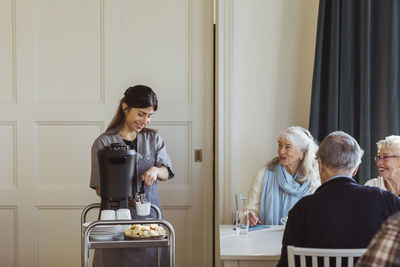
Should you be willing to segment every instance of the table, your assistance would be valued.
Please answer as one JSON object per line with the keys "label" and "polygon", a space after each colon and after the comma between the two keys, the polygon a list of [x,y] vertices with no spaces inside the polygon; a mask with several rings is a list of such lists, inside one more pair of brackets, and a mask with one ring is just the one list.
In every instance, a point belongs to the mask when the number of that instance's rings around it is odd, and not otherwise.
{"label": "table", "polygon": [[275,266],[279,260],[281,251],[281,248],[284,226],[270,226],[270,228],[252,231],[245,235],[237,235],[235,230],[233,230],[233,225],[220,225],[220,253],[221,267],[242,267]]}

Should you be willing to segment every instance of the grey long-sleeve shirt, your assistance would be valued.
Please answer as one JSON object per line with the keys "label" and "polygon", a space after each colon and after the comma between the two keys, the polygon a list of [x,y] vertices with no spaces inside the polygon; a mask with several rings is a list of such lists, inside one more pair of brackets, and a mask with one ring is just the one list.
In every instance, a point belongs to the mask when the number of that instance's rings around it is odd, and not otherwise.
{"label": "grey long-sleeve shirt", "polygon": [[[145,128],[137,134],[136,174],[139,180],[141,176],[147,169],[153,166],[159,167],[164,166],[169,170],[169,179],[173,178],[174,174],[170,157],[167,152],[165,143],[157,132],[153,130]],[[91,152],[91,172],[90,187],[93,188],[100,187],[100,178],[97,153],[100,149],[113,143],[119,143],[124,144],[123,138],[116,132],[112,130],[104,133],[95,140]],[[158,180],[152,186],[144,186],[146,196],[146,200],[157,206],[161,209],[161,207],[158,192]]]}

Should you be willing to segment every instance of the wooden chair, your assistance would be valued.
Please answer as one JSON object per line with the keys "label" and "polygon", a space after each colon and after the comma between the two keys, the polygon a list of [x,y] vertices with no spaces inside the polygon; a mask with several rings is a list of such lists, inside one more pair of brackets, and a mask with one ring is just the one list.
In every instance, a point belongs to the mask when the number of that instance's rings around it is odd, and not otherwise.
{"label": "wooden chair", "polygon": [[323,258],[324,267],[330,266],[330,258],[335,258],[336,267],[342,267],[342,258],[347,258],[348,263],[347,266],[352,267],[354,266],[354,258],[360,257],[366,250],[366,248],[348,249],[333,249],[311,248],[298,247],[290,246],[287,247],[288,257],[288,267],[295,267],[295,256],[300,256],[300,267],[306,267],[306,256],[311,257],[313,267],[318,267],[318,258]]}

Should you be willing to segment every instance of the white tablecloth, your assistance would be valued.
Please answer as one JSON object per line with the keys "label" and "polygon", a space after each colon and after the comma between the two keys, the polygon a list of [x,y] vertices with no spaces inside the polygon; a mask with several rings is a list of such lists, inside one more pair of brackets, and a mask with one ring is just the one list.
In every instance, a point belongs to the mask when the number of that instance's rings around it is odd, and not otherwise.
{"label": "white tablecloth", "polygon": [[247,234],[237,235],[235,230],[233,230],[233,225],[220,225],[220,260],[279,260],[280,256],[284,226],[271,226],[270,228],[252,231]]}

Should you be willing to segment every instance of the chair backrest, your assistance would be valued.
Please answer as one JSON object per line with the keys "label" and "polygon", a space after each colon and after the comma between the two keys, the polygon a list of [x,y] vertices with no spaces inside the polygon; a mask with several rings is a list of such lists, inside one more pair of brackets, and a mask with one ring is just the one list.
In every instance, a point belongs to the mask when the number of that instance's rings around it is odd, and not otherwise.
{"label": "chair backrest", "polygon": [[287,247],[288,257],[288,267],[295,267],[295,255],[300,256],[300,267],[306,267],[306,256],[311,257],[312,261],[312,267],[318,267],[318,257],[323,258],[324,267],[330,266],[330,258],[335,258],[336,267],[341,267],[342,263],[342,258],[347,258],[348,262],[347,267],[354,267],[354,258],[360,257],[366,250],[366,248],[348,249],[335,249],[309,248],[289,246]]}
{"label": "chair backrest", "polygon": [[236,210],[238,211],[242,211],[243,207],[247,204],[247,195],[237,194],[236,195]]}

